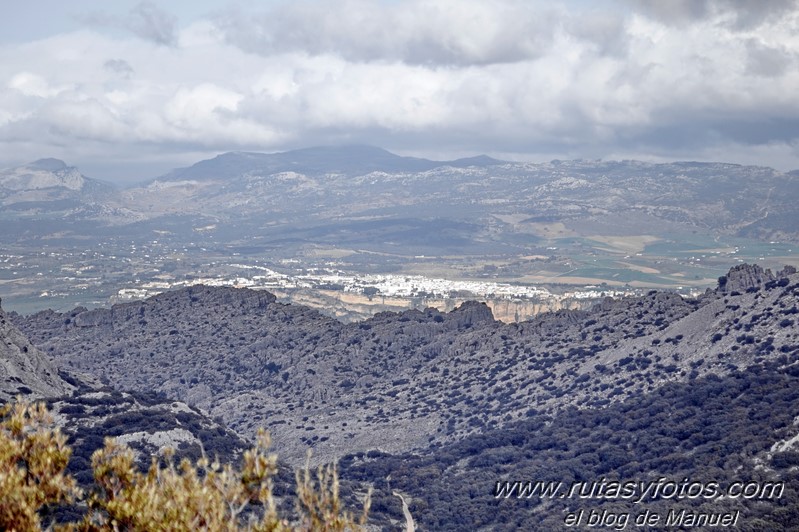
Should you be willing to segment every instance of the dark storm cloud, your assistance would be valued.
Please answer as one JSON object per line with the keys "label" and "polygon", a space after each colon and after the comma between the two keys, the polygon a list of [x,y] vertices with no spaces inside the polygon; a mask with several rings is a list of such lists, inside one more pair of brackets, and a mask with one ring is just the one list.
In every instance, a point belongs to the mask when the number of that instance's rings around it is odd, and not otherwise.
{"label": "dark storm cloud", "polygon": [[677,109],[663,109],[654,115],[655,120],[646,126],[636,125],[617,130],[618,136],[613,142],[626,147],[653,153],[687,152],[729,146],[761,146],[799,142],[799,113],[785,108],[783,114],[776,110],[767,116],[758,112],[732,111],[728,109],[696,109],[692,111]]}

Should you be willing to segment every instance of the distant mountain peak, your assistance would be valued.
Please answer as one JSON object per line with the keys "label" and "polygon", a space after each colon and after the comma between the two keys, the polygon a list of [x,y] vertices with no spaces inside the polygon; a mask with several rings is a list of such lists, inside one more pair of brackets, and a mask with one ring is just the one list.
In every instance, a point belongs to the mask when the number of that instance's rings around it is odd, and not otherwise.
{"label": "distant mountain peak", "polygon": [[388,172],[421,172],[444,166],[464,167],[471,166],[487,166],[505,163],[484,155],[452,161],[435,161],[422,158],[398,155],[382,148],[370,145],[343,145],[318,146],[274,153],[243,152],[239,151],[227,152],[210,159],[201,161],[189,167],[177,169],[159,178],[158,181],[200,180],[215,179],[226,181],[240,177],[248,173],[266,175],[289,171],[312,175],[337,174],[362,175],[377,171]]}
{"label": "distant mountain peak", "polygon": [[506,161],[499,160],[483,154],[482,155],[458,159],[450,163],[451,166],[459,167],[476,166],[490,166],[506,164]]}
{"label": "distant mountain peak", "polygon": [[45,171],[54,172],[60,171],[69,168],[67,164],[62,160],[54,158],[42,158],[30,163],[26,166],[33,169]]}
{"label": "distant mountain peak", "polygon": [[44,158],[18,167],[0,170],[0,187],[18,192],[48,189],[65,189],[73,191],[78,191],[82,190],[87,180],[75,167],[69,166],[63,161],[55,158]]}

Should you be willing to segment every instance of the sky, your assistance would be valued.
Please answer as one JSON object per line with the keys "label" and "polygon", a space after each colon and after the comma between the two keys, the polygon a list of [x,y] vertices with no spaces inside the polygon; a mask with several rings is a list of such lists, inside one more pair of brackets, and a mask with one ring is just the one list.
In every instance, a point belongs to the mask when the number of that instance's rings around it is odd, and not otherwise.
{"label": "sky", "polygon": [[554,159],[636,159],[648,161],[699,160],[768,166],[785,171],[799,168],[799,0],[619,0],[543,2],[529,0],[379,0],[212,1],[0,0],[0,167],[9,167],[45,157],[59,157],[91,177],[120,182],[140,181],[227,151],[272,152],[319,145],[370,144],[398,153],[442,160],[484,154],[508,160],[539,162]]}

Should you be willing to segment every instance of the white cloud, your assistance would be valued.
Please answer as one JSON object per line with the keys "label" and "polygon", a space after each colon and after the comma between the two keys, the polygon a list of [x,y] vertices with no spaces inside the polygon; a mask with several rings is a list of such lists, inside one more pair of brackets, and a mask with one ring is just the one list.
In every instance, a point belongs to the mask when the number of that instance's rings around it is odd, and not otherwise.
{"label": "white cloud", "polygon": [[226,12],[179,27],[173,20],[169,46],[152,46],[159,40],[80,31],[22,44],[0,46],[0,141],[8,144],[16,157],[60,156],[74,163],[102,159],[178,160],[186,153],[212,153],[235,149],[274,150],[314,144],[344,142],[370,143],[405,152],[517,154],[519,158],[625,156],[729,159],[747,152],[747,163],[762,156],[762,163],[799,168],[799,112],[794,102],[799,86],[799,12],[787,2],[778,2],[772,11],[743,6],[730,15],[735,2],[675,3],[668,12],[650,2],[637,12],[634,3],[616,4],[608,0],[600,13],[574,3],[552,8],[534,2],[425,0],[396,3],[362,0],[326,1],[285,4],[266,12]]}
{"label": "white cloud", "polygon": [[208,124],[215,122],[220,118],[223,111],[233,112],[243,97],[242,95],[209,83],[203,83],[190,89],[182,88],[166,103],[164,115],[171,123],[180,126],[191,127],[198,123]]}
{"label": "white cloud", "polygon": [[124,78],[129,78],[135,73],[132,67],[127,61],[119,59],[109,59],[102,65],[105,69],[118,75]]}
{"label": "white cloud", "polygon": [[216,22],[226,40],[246,51],[267,56],[281,53],[302,51],[313,55],[335,54],[349,61],[397,61],[425,65],[460,65],[523,61],[545,54],[557,20],[554,12],[533,2],[514,0],[490,3],[477,0],[416,0],[394,4],[379,3],[371,0],[311,1],[305,0],[286,4],[255,15],[231,9],[218,16]]}
{"label": "white cloud", "polygon": [[761,0],[757,1],[743,0],[627,0],[637,9],[649,16],[670,25],[682,26],[710,20],[735,30],[745,30],[752,29],[767,23],[772,23],[788,14],[795,12],[797,8],[797,0]]}
{"label": "white cloud", "polygon": [[42,98],[47,98],[56,96],[68,88],[64,87],[53,87],[42,76],[28,72],[21,72],[11,77],[7,85],[8,88],[18,91],[22,94],[28,96],[34,96]]}

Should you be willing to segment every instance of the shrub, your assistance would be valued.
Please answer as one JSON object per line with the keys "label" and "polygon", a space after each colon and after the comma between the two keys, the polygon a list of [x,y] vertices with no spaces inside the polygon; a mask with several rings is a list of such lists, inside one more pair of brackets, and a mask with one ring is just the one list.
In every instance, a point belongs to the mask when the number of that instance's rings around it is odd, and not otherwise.
{"label": "shrub", "polygon": [[[276,456],[267,454],[270,439],[264,431],[259,431],[255,447],[244,453],[240,470],[204,456],[195,463],[185,458],[176,466],[172,458],[175,451],[166,452],[165,465],[153,458],[147,474],[139,472],[132,449],[107,437],[104,447],[94,453],[91,459],[96,487],[85,500],[87,511],[80,522],[61,525],[58,529],[67,531],[154,530],[206,530],[217,531],[250,530],[264,531],[307,530],[341,531],[364,529],[370,496],[366,497],[362,517],[357,521],[341,507],[335,464],[317,470],[317,482],[313,482],[307,464],[304,476],[297,475],[297,505],[300,522],[291,525],[278,515],[272,491],[272,479],[277,472]],[[0,530],[42,530],[41,512],[46,506],[70,501],[82,495],[75,482],[65,471],[71,451],[43,404],[31,405],[20,400],[14,405],[5,405],[0,412]]]}
{"label": "shrub", "polygon": [[66,444],[66,437],[57,429],[52,428],[53,420],[42,403],[31,405],[20,400],[15,404],[7,404],[0,408],[0,530],[41,530],[39,511],[49,505],[71,500],[79,494],[75,481],[64,473],[72,450]]}

